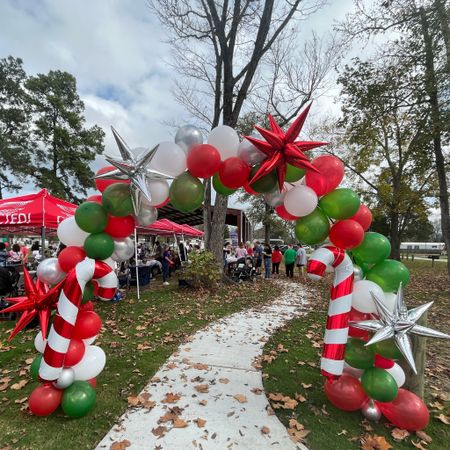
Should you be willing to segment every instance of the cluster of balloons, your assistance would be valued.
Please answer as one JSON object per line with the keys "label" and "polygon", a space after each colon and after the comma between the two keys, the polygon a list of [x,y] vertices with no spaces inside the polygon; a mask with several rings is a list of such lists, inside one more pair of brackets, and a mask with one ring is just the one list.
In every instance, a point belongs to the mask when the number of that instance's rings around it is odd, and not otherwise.
{"label": "cluster of balloons", "polygon": [[[47,382],[34,389],[29,398],[29,409],[34,415],[43,416],[51,415],[60,405],[65,414],[75,418],[84,416],[94,407],[96,398],[96,378],[104,368],[106,360],[105,352],[98,346],[93,345],[102,325],[101,319],[93,310],[92,301],[83,303],[79,311],[68,350],[64,360],[64,367],[58,379],[53,382]],[[33,379],[39,382],[39,369],[46,344],[40,331],[36,336],[34,341],[36,350],[40,353],[33,361],[30,367],[30,372]]]}

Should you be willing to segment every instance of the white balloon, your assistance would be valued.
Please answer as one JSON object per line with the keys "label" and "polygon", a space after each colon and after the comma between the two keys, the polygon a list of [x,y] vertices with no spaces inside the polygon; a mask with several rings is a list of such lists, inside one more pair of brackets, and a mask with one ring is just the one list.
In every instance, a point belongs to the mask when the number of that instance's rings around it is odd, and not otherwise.
{"label": "white balloon", "polygon": [[106,357],[104,351],[99,347],[94,345],[90,345],[86,347],[85,353],[81,361],[72,367],[75,374],[75,380],[88,380],[96,377],[100,374],[104,367],[106,362]]}
{"label": "white balloon", "polygon": [[159,205],[165,201],[166,201],[169,196],[169,185],[167,181],[163,179],[159,180],[147,180],[147,186],[149,190],[151,198],[151,203],[144,199],[144,202],[150,206],[154,206]]}
{"label": "white balloon", "polygon": [[58,226],[57,235],[60,241],[67,246],[83,246],[85,239],[90,235],[79,228],[75,221],[75,219],[73,216],[63,220]]}
{"label": "white balloon", "polygon": [[405,378],[406,380],[405,374],[401,366],[396,363],[395,362],[393,368],[385,369],[385,370],[392,375],[396,382],[398,387],[401,387],[405,382]]}
{"label": "white balloon", "polygon": [[34,345],[36,349],[39,353],[44,353],[45,348],[47,340],[46,339],[44,340],[40,331],[35,337],[34,341]]}
{"label": "white balloon", "polygon": [[160,143],[155,155],[150,164],[150,168],[154,169],[170,176],[175,177],[183,173],[186,169],[186,155],[182,148],[173,142],[165,141]]}
{"label": "white balloon", "polygon": [[395,293],[391,292],[385,292],[384,295],[384,302],[383,302],[392,313],[394,310],[395,304],[397,296]]}
{"label": "white balloon", "polygon": [[334,267],[330,265],[327,265],[325,271],[327,273],[334,273],[335,271]]}
{"label": "white balloon", "polygon": [[353,287],[352,303],[352,307],[358,311],[364,313],[377,313],[377,310],[371,294],[371,292],[375,295],[382,301],[384,301],[384,293],[379,285],[369,280],[362,280],[354,282]]}
{"label": "white balloon", "polygon": [[95,336],[94,336],[90,338],[82,339],[86,347],[93,344],[97,338],[99,336],[97,335]]}
{"label": "white balloon", "polygon": [[359,379],[362,375],[364,371],[364,370],[359,369],[351,366],[345,362],[344,361],[344,366],[343,373],[345,373],[353,377],[354,378]]}
{"label": "white balloon", "polygon": [[102,261],[105,263],[109,266],[114,270],[116,267],[116,262],[110,257]]}
{"label": "white balloon", "polygon": [[284,198],[284,205],[287,211],[291,214],[298,217],[303,217],[313,212],[317,206],[318,202],[318,198],[315,192],[310,188],[306,186],[297,186],[287,192]]}
{"label": "white balloon", "polygon": [[228,158],[237,156],[238,152],[239,142],[239,137],[234,129],[226,125],[222,125],[213,129],[210,133],[208,137],[208,143],[216,148],[219,152],[221,156],[222,161]]}
{"label": "white balloon", "polygon": [[38,266],[36,272],[38,278],[43,282],[51,285],[56,284],[63,280],[66,275],[66,273],[62,271],[57,258],[47,258],[40,262]]}

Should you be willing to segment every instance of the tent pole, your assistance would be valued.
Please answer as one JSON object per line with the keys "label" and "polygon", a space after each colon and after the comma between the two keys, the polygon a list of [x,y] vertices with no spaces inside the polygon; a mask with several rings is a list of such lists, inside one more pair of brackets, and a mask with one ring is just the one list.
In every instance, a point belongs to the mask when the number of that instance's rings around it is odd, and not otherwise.
{"label": "tent pole", "polygon": [[140,287],[139,283],[138,266],[138,257],[137,238],[137,231],[135,227],[134,234],[135,254],[135,258],[136,276],[137,296],[138,300],[140,300]]}
{"label": "tent pole", "polygon": [[44,259],[45,250],[45,246],[46,232],[45,226],[41,226],[41,249],[42,259]]}

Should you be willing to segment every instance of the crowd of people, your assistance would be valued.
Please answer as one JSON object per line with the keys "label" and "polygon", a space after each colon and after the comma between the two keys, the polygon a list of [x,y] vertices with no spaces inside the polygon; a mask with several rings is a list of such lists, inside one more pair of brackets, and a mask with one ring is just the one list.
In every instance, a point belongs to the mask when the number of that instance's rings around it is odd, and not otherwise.
{"label": "crowd of people", "polygon": [[224,243],[223,256],[224,268],[230,273],[233,267],[239,260],[251,258],[259,274],[264,267],[264,277],[269,278],[280,275],[280,264],[284,262],[286,278],[294,278],[295,267],[297,267],[299,272],[300,277],[304,278],[304,269],[307,263],[307,254],[305,249],[300,242],[294,248],[294,244],[289,244],[283,252],[277,244],[273,247],[268,243],[262,243],[256,240],[254,244],[247,242],[239,242],[238,246],[234,247],[228,242]]}

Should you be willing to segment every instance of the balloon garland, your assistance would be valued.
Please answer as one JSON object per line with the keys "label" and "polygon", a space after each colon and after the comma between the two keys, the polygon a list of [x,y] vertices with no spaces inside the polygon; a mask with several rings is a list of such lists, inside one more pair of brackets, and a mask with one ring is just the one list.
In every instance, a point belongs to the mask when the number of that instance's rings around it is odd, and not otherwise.
{"label": "balloon garland", "polygon": [[[74,216],[61,222],[57,231],[58,238],[66,247],[57,257],[43,260],[37,268],[38,284],[30,283],[24,270],[26,296],[8,300],[14,303],[9,309],[23,312],[13,332],[13,336],[34,317],[39,316],[42,330],[35,337],[35,347],[41,354],[35,358],[30,368],[33,379],[43,382],[29,396],[29,408],[34,415],[47,416],[60,407],[69,417],[80,417],[88,413],[95,404],[96,378],[105,366],[105,354],[100,347],[92,345],[102,326],[100,317],[93,311],[92,298],[112,299],[117,281],[111,268],[115,263],[127,260],[134,256],[134,244],[130,237],[136,226],[148,226],[158,218],[158,209],[169,203],[179,211],[189,212],[201,207],[204,197],[204,179],[211,178],[214,189],[222,195],[232,195],[239,188],[252,195],[261,195],[283,220],[294,221],[297,240],[308,245],[332,243],[315,251],[308,265],[309,277],[321,279],[328,267],[334,271],[321,365],[322,372],[326,379],[324,388],[326,396],[333,405],[345,411],[359,410],[369,420],[378,420],[382,414],[397,427],[413,430],[423,429],[429,421],[429,412],[421,398],[401,387],[405,381],[405,374],[397,362],[407,346],[399,349],[392,340],[379,338],[398,332],[397,342],[406,343],[402,330],[396,328],[398,319],[408,322],[405,329],[432,337],[450,337],[441,333],[415,325],[416,309],[406,311],[401,286],[405,287],[409,280],[409,271],[401,262],[388,259],[391,249],[388,239],[381,234],[368,231],[372,220],[370,209],[361,203],[356,191],[340,186],[344,176],[344,165],[334,155],[321,155],[310,161],[304,153],[327,143],[297,140],[310,108],[309,104],[285,133],[269,114],[270,130],[255,126],[257,132],[240,142],[236,131],[225,125],[214,128],[204,143],[202,131],[191,125],[180,127],[173,142],[165,141],[151,148],[131,149],[116,130],[112,129],[121,158],[106,156],[110,166],[103,167],[96,173],[95,184],[100,193],[90,196],[77,209]],[[47,341],[46,336],[50,313],[57,308]],[[379,333],[373,345],[368,345],[371,330]]]}

